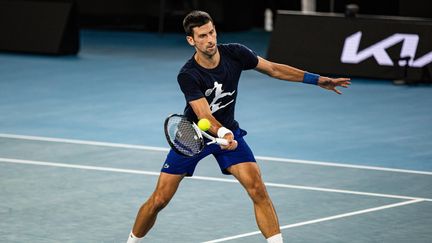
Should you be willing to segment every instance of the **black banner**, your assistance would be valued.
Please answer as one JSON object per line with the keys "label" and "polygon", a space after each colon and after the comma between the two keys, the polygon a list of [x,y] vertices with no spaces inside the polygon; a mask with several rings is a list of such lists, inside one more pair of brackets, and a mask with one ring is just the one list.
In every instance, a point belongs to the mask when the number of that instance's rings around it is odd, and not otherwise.
{"label": "black banner", "polygon": [[77,7],[73,0],[0,0],[0,51],[24,52],[56,55],[77,54],[80,46],[79,33],[79,29],[77,17]]}
{"label": "black banner", "polygon": [[432,21],[427,19],[400,17],[376,16],[360,16],[353,18],[348,18],[340,14],[310,14],[306,15],[299,12],[289,11],[278,11],[275,28],[272,34],[268,54],[269,60],[288,64],[314,73],[374,78],[420,80],[431,81],[432,65]]}

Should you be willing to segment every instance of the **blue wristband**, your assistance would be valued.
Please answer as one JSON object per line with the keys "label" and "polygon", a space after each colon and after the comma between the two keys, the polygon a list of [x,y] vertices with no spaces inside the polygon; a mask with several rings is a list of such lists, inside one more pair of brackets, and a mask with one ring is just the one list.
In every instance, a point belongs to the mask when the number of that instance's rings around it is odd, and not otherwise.
{"label": "blue wristband", "polygon": [[305,72],[304,75],[303,79],[303,83],[313,84],[314,85],[318,85],[318,80],[320,76],[317,74]]}

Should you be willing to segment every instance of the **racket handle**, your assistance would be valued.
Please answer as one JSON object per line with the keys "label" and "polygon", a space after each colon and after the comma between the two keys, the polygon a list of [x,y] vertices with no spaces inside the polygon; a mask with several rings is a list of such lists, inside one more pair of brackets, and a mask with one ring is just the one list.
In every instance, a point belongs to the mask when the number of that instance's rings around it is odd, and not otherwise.
{"label": "racket handle", "polygon": [[215,138],[217,144],[226,146],[227,144],[228,146],[228,141],[226,139],[220,138]]}

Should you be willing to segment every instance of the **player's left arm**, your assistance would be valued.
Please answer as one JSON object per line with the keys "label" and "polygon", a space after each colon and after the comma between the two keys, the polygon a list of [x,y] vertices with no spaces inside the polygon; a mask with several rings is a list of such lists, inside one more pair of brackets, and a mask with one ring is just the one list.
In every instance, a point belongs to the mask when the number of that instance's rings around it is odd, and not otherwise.
{"label": "player's left arm", "polygon": [[340,86],[346,88],[351,84],[350,79],[348,78],[330,78],[328,77],[315,75],[291,66],[283,64],[272,62],[258,56],[258,63],[255,69],[260,72],[268,75],[274,78],[290,81],[297,82],[306,82],[311,83],[310,81],[315,84],[314,82],[321,87],[335,92],[341,95],[341,93],[336,87]]}
{"label": "player's left arm", "polygon": [[228,150],[232,150],[236,149],[238,144],[237,141],[235,141],[233,133],[230,131],[229,133],[225,133],[223,137],[218,134],[219,133],[219,129],[223,127],[223,125],[213,116],[208,103],[206,99],[204,97],[189,102],[189,103],[192,108],[198,119],[202,119],[204,118],[209,120],[211,125],[209,131],[211,133],[227,140],[228,141],[228,145],[221,145],[221,148],[224,149]]}

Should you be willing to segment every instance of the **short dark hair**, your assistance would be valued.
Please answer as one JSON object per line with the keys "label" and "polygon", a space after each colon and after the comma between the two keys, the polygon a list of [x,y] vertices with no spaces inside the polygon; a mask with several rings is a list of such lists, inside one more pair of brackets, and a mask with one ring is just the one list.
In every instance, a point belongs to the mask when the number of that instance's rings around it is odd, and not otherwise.
{"label": "short dark hair", "polygon": [[213,20],[209,14],[203,11],[200,11],[196,10],[191,12],[184,18],[183,23],[183,27],[187,36],[193,36],[193,28],[198,27],[199,27],[208,23],[211,22],[213,23]]}

